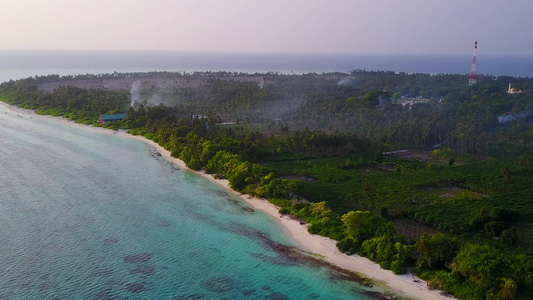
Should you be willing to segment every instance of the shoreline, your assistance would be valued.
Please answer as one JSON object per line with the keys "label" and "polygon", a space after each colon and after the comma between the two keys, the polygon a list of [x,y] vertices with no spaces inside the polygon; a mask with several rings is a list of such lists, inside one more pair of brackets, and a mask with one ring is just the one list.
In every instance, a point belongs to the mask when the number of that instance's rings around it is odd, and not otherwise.
{"label": "shoreline", "polygon": [[396,295],[412,299],[429,300],[454,299],[450,296],[444,295],[438,290],[432,290],[428,288],[425,281],[411,275],[395,275],[392,271],[383,269],[377,264],[363,257],[356,255],[349,256],[339,251],[336,246],[336,241],[317,235],[313,235],[307,232],[307,226],[303,225],[298,221],[279,214],[279,208],[264,199],[255,198],[230,189],[227,179],[215,179],[212,175],[206,174],[202,171],[195,171],[188,168],[185,163],[177,158],[172,157],[170,152],[154,142],[142,136],[132,135],[124,131],[114,131],[110,129],[75,123],[62,117],[55,117],[47,115],[37,115],[34,111],[16,107],[0,101],[1,105],[14,112],[50,120],[87,130],[112,135],[117,135],[142,142],[156,149],[164,159],[174,164],[180,168],[200,176],[221,187],[238,197],[253,209],[264,213],[277,223],[294,242],[299,245],[299,249],[325,262],[345,270],[359,274],[364,277],[374,281]]}

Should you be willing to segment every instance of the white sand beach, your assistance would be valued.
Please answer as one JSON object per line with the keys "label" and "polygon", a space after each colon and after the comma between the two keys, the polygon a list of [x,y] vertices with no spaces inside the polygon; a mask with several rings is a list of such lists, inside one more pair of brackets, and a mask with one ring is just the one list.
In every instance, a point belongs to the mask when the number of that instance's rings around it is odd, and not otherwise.
{"label": "white sand beach", "polygon": [[191,170],[180,160],[171,156],[169,152],[154,142],[141,136],[134,136],[122,131],[114,131],[107,129],[74,123],[63,118],[37,115],[33,111],[19,108],[0,102],[1,105],[9,109],[12,113],[29,115],[33,117],[46,118],[69,125],[101,133],[118,135],[139,140],[153,147],[166,159],[175,164],[180,168],[194,173],[205,178],[235,194],[255,210],[263,212],[275,220],[300,247],[304,251],[315,254],[326,261],[339,267],[359,274],[364,277],[377,281],[391,290],[394,294],[413,299],[428,300],[453,299],[449,296],[441,294],[441,291],[429,289],[424,281],[410,275],[394,275],[392,271],[383,269],[377,264],[363,257],[356,255],[349,256],[342,253],[336,248],[336,241],[321,236],[309,234],[305,225],[301,225],[299,221],[285,217],[281,217],[276,206],[263,199],[254,198],[244,194],[231,190],[227,180],[217,179],[210,175]]}

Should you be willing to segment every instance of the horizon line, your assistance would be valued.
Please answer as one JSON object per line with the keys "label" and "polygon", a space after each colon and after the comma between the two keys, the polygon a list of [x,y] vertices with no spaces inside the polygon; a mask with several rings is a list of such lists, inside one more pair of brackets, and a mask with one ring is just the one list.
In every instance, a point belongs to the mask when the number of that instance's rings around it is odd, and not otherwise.
{"label": "horizon line", "polygon": [[[185,54],[198,54],[241,55],[245,54],[246,55],[342,55],[383,56],[390,56],[394,55],[403,56],[471,56],[471,53],[396,53],[374,52],[346,52],[342,51],[336,52],[322,52],[304,51],[300,52],[290,51],[285,52],[279,51],[225,51],[186,50],[155,50],[119,49],[28,49],[6,48],[0,48],[0,52],[47,52],[51,53],[55,52],[59,53],[63,52],[80,53],[146,53]],[[533,54],[517,54],[485,53],[477,56],[516,56],[531,57]]]}

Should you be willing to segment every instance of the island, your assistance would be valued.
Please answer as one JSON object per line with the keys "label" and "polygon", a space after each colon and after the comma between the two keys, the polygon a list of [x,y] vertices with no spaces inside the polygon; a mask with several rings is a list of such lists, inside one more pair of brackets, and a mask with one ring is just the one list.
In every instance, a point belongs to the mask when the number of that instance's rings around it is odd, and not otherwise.
{"label": "island", "polygon": [[[478,75],[476,85],[468,85],[468,75],[446,74],[410,74],[398,72],[355,70],[347,73],[302,74],[213,72],[160,72],[63,76],[38,76],[0,84],[0,100],[42,115],[61,116],[77,123],[124,131],[148,139],[192,170],[211,175],[245,198],[266,199],[279,208],[279,214],[295,221],[314,237],[329,238],[343,254],[364,256],[396,274],[413,274],[427,282],[422,284],[462,299],[530,299],[533,295],[533,202],[532,167],[533,133],[533,78]],[[101,115],[120,115],[125,117],[99,123]],[[522,93],[506,93],[510,84],[520,89]]]}

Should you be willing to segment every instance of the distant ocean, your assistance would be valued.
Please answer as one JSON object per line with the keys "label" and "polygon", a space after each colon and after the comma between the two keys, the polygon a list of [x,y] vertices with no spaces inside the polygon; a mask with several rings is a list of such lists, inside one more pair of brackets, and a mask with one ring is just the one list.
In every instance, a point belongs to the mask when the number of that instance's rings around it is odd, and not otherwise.
{"label": "distant ocean", "polygon": [[[278,72],[288,74],[297,74],[315,72],[348,72],[352,70],[375,70],[415,73],[442,74],[469,74],[472,58],[471,54],[459,55],[405,55],[359,54],[296,54],[218,53],[168,52],[73,51],[28,51],[0,50],[0,82],[38,75],[56,74],[61,75],[93,74],[121,72],[168,71],[190,72],[195,71],[228,71],[254,73],[259,72]],[[477,62],[478,73],[497,76],[533,77],[533,56],[491,56],[478,54]]]}

